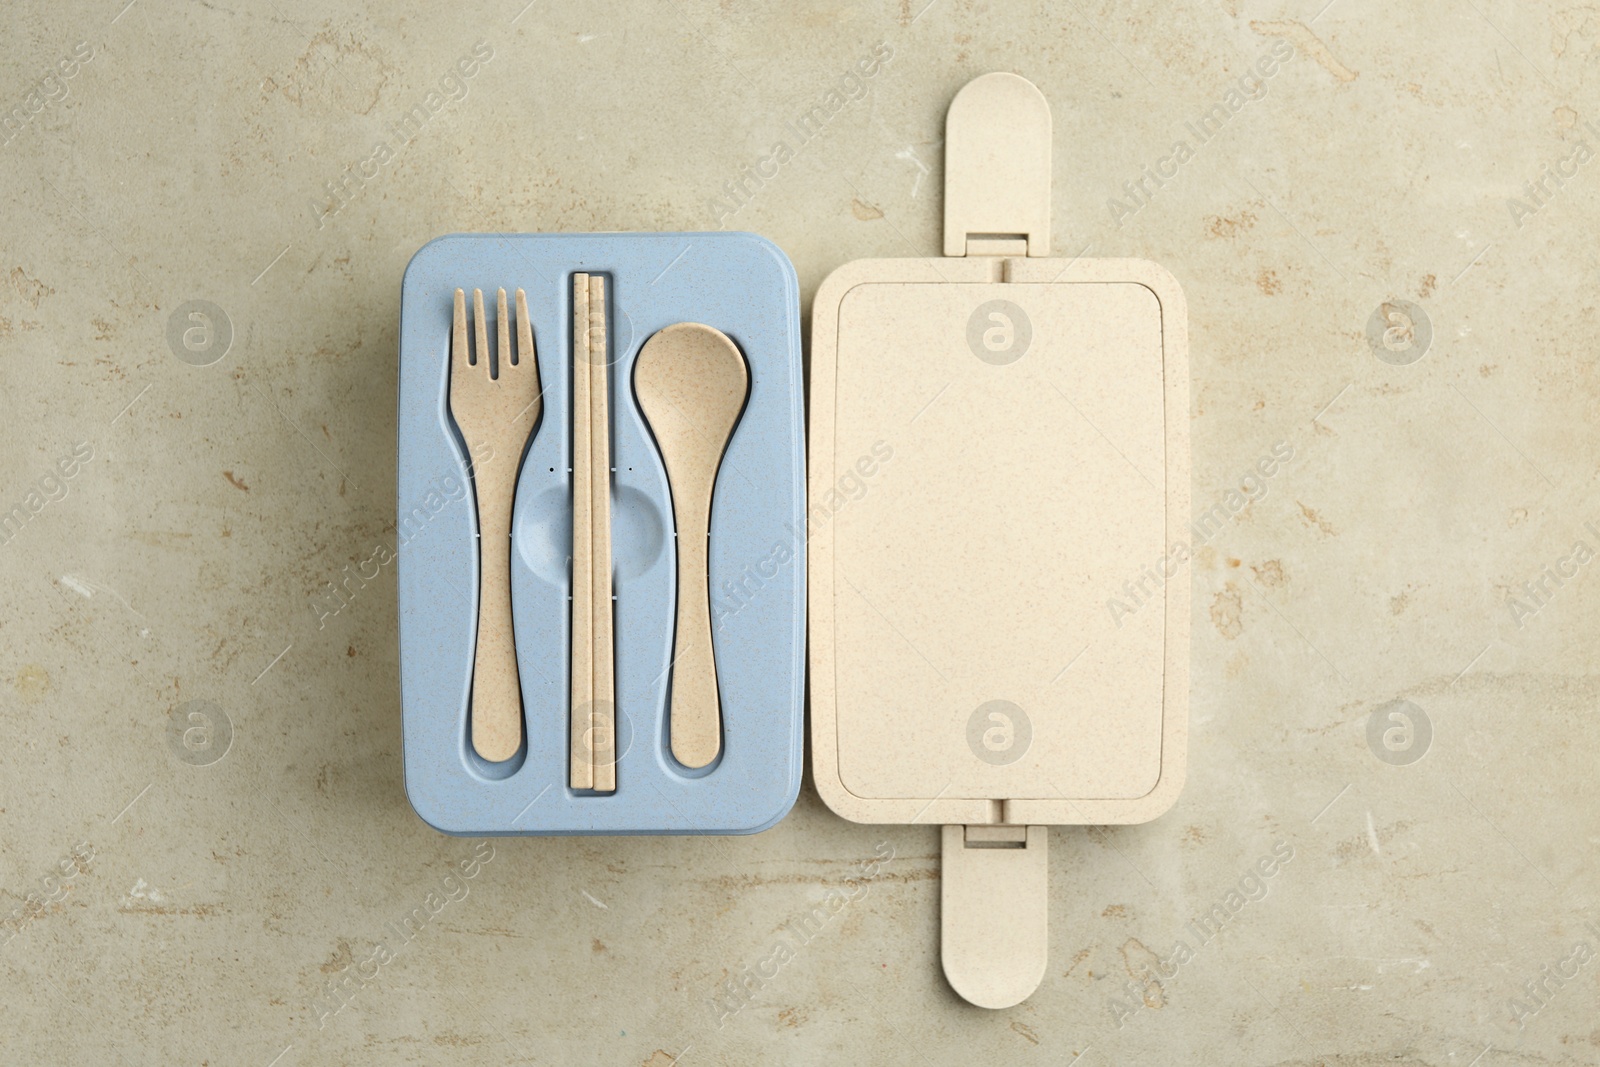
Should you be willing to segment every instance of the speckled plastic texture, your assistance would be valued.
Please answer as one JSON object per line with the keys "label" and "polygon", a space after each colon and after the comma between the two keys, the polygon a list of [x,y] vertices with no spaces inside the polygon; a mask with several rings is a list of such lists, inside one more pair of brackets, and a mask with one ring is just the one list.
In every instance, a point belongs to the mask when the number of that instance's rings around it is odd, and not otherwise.
{"label": "speckled plastic texture", "polygon": [[[765,239],[745,233],[652,233],[646,234],[451,235],[429,242],[410,261],[403,284],[398,415],[398,592],[405,783],[411,805],[429,825],[452,834],[584,834],[753,833],[770,827],[788,813],[802,775],[805,606],[804,454],[801,343],[797,278],[787,256]],[[513,523],[512,587],[515,636],[524,707],[524,747],[504,764],[485,763],[470,747],[468,715],[477,596],[477,531],[464,444],[447,410],[451,302],[455,288],[483,288],[492,319],[494,290],[526,290],[544,393],[544,410],[520,466]],[[692,772],[674,761],[668,744],[667,684],[672,656],[676,575],[671,501],[662,461],[633,394],[632,373],[637,352],[655,331],[677,322],[701,322],[722,330],[740,347],[750,370],[750,395],[723,459],[713,498],[709,560],[714,636],[723,720],[723,751],[710,766]],[[568,788],[571,492],[571,276],[580,271],[607,277],[611,347],[617,790],[608,796]],[[482,473],[518,457],[479,457]]]}

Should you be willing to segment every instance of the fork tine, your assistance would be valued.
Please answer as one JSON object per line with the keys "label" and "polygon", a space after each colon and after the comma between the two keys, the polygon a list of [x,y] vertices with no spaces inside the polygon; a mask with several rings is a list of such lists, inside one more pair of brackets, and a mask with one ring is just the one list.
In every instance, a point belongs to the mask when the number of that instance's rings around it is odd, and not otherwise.
{"label": "fork tine", "polygon": [[462,289],[457,288],[454,295],[453,326],[450,356],[452,375],[463,372],[470,362],[470,353],[467,340],[467,328],[464,293]]}
{"label": "fork tine", "polygon": [[524,362],[536,359],[534,345],[524,289],[518,288],[515,293],[517,328],[516,362],[519,366]]}
{"label": "fork tine", "polygon": [[491,369],[484,304],[481,289],[474,289],[474,315],[475,363],[488,377],[491,373]]}
{"label": "fork tine", "polygon": [[504,377],[512,362],[506,292],[504,288],[499,288],[497,299],[497,319],[496,378]]}

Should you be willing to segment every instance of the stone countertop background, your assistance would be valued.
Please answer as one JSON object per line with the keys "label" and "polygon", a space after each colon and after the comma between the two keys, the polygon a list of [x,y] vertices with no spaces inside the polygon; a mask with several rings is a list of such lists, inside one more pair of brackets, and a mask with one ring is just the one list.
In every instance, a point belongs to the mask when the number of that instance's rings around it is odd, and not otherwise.
{"label": "stone countertop background", "polygon": [[[0,548],[0,909],[4,1060],[138,1065],[827,1063],[1505,1065],[1600,1063],[1596,638],[1600,452],[1594,238],[1600,181],[1600,7],[1482,0],[1153,3],[708,4],[490,3],[381,13],[345,1],[27,3],[8,8],[0,92],[5,247],[0,255],[0,504],[25,511]],[[1186,287],[1192,336],[1194,507],[1231,512],[1182,573],[1194,590],[1190,780],[1174,811],[1144,827],[1052,830],[1050,968],[1037,994],[1015,1010],[988,1013],[959,1001],[939,974],[937,829],[846,824],[807,787],[787,820],[756,838],[496,839],[490,848],[430,831],[403,797],[392,569],[319,627],[314,594],[394,537],[396,329],[402,269],[424,241],[450,231],[749,229],[773,239],[796,263],[805,309],[824,275],[851,258],[938,255],[943,113],[961,84],[994,68],[1025,74],[1050,98],[1055,117],[1055,253],[1156,259]],[[849,880],[863,888],[803,945],[786,927]],[[385,962],[373,947],[434,892],[447,894],[419,934]],[[1203,945],[1185,927],[1242,883],[1254,898]],[[785,125],[838,88],[845,103],[803,144]],[[432,91],[434,110],[407,141],[394,124]],[[1261,80],[1239,79],[1285,41],[1293,55]],[[1293,857],[1260,883],[1246,877],[1274,848]],[[1220,103],[1228,120],[1203,140],[1190,126]],[[1268,479],[1246,477],[1274,449],[1292,454]],[[845,77],[876,48],[887,54],[870,77]],[[214,332],[181,336],[198,307]]]}

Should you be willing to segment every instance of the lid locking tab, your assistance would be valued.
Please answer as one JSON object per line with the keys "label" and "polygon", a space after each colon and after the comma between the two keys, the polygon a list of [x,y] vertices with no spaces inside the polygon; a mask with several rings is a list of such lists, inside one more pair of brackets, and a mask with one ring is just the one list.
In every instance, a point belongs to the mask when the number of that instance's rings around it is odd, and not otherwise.
{"label": "lid locking tab", "polygon": [[1052,119],[1048,102],[1037,87],[1017,74],[997,72],[977,77],[959,91],[947,111],[944,189],[944,256],[957,257],[980,255],[1044,257],[1050,253]]}
{"label": "lid locking tab", "polygon": [[941,961],[946,978],[959,995],[977,1006],[994,1009],[1013,1007],[1033,993],[1043,978],[1048,958],[1048,827],[1036,825],[946,825],[942,829],[941,920]]}

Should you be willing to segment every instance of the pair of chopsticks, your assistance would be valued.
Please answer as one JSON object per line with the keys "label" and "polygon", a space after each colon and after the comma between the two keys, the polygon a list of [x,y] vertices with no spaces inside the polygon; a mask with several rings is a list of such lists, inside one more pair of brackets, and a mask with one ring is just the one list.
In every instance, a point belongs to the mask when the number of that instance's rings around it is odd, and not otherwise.
{"label": "pair of chopsticks", "polygon": [[573,479],[571,701],[571,788],[608,792],[616,790],[614,674],[610,510],[610,463],[605,278],[581,273],[573,276]]}

